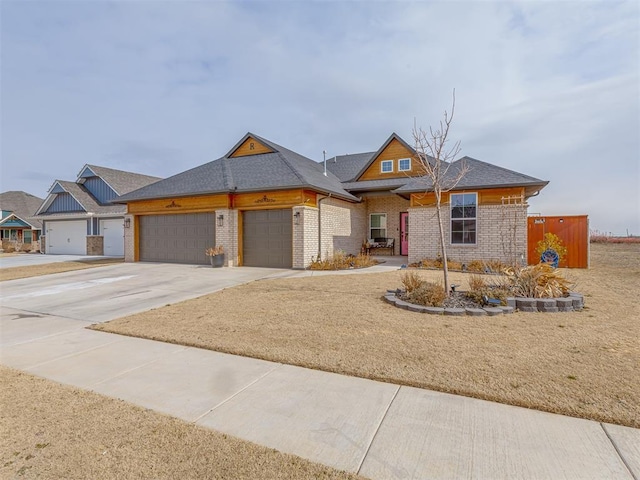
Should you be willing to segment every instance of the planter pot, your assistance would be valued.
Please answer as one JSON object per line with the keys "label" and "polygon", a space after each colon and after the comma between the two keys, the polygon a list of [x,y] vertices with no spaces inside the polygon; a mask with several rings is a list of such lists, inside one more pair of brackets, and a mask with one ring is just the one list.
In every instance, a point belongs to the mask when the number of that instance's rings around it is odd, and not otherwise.
{"label": "planter pot", "polygon": [[224,253],[219,255],[210,256],[210,258],[211,266],[215,268],[223,267],[224,265]]}

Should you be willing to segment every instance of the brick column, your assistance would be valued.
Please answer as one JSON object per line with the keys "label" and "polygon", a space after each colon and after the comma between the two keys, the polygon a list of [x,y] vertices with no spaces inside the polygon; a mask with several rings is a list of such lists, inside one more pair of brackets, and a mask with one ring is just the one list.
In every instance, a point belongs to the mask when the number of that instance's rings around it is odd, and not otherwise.
{"label": "brick column", "polygon": [[134,215],[127,214],[124,221],[125,225],[129,222],[130,228],[124,228],[124,244],[125,262],[134,262],[135,256],[135,248],[134,233],[136,228]]}
{"label": "brick column", "polygon": [[[215,246],[223,245],[225,255],[225,266],[231,267],[238,265],[239,260],[238,237],[238,224],[239,218],[238,211],[233,209],[220,209],[215,211],[215,220],[216,224],[215,231]],[[223,215],[223,225],[218,227],[218,216]]]}
{"label": "brick column", "polygon": [[[312,258],[317,255],[318,245],[318,209],[313,207],[300,206],[292,208],[293,222],[293,240],[293,269],[305,269],[311,262]],[[296,214],[300,216],[296,219]]]}

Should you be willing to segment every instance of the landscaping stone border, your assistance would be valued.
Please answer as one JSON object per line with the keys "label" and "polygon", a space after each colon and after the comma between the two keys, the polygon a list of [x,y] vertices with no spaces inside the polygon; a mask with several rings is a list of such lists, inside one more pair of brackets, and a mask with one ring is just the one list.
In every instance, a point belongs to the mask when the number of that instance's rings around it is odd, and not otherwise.
{"label": "landscaping stone border", "polygon": [[558,298],[548,298],[542,299],[519,297],[515,298],[511,297],[507,298],[507,306],[477,308],[453,308],[431,307],[413,304],[400,299],[396,294],[396,291],[388,291],[384,297],[385,302],[400,308],[415,312],[438,315],[461,316],[472,316],[476,317],[485,316],[492,316],[515,313],[514,311],[551,313],[562,312],[581,311],[584,306],[584,298],[582,294],[571,292],[568,297]]}

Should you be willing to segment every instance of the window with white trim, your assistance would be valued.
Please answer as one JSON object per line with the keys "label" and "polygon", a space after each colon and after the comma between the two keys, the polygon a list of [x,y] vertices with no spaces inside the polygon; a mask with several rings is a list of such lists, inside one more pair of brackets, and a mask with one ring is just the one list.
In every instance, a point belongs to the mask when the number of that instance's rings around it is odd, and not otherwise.
{"label": "window with white trim", "polygon": [[370,239],[383,238],[387,238],[387,217],[386,213],[374,213],[370,215],[370,230],[369,237]]}
{"label": "window with white trim", "polygon": [[381,173],[392,173],[393,171],[393,160],[383,160],[381,163]]}
{"label": "window with white trim", "polygon": [[409,158],[403,158],[398,160],[398,171],[410,171],[411,169],[411,159]]}
{"label": "window with white trim", "polygon": [[451,218],[451,244],[476,244],[477,210],[477,193],[466,193],[462,194],[450,194]]}

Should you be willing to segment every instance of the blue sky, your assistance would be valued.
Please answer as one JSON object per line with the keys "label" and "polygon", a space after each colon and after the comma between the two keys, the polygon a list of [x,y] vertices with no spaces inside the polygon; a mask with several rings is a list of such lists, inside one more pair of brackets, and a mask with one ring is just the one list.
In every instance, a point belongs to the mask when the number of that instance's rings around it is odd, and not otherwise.
{"label": "blue sky", "polygon": [[414,119],[425,128],[438,123],[455,87],[457,102],[452,138],[461,141],[463,154],[551,182],[530,204],[529,212],[549,215],[589,214],[592,228],[617,234],[640,234],[640,9],[637,1],[423,2],[310,2],[46,1],[1,1],[1,39],[1,190],[24,190],[44,198],[54,179],[74,180],[85,163],[166,177],[222,156],[249,130],[318,161],[323,156],[376,150],[394,130],[410,143]]}

